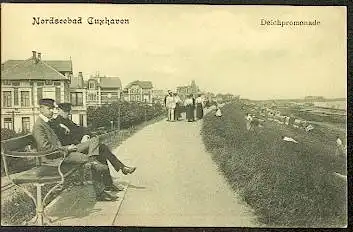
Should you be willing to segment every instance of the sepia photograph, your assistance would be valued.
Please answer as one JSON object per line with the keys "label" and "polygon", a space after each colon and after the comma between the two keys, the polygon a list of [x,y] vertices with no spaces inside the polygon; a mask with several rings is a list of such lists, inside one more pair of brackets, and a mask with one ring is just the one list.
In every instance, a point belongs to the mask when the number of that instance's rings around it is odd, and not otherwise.
{"label": "sepia photograph", "polygon": [[223,5],[35,4],[21,4],[1,3],[1,226],[123,226],[152,227],[239,227],[262,228],[346,228],[348,224],[347,181],[347,10],[345,6]]}

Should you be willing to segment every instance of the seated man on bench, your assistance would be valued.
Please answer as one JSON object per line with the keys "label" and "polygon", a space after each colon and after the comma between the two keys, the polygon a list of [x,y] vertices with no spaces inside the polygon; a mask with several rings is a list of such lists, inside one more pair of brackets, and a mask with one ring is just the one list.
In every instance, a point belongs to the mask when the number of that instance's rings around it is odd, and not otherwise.
{"label": "seated man on bench", "polygon": [[[99,177],[102,170],[106,169],[105,165],[98,163],[96,159],[99,155],[98,144],[97,142],[85,143],[78,146],[72,144],[63,146],[55,133],[51,128],[48,123],[53,115],[53,110],[55,107],[55,101],[52,99],[41,99],[39,102],[40,107],[39,109],[40,113],[33,127],[32,135],[36,143],[38,151],[45,151],[57,149],[62,149],[67,150],[68,154],[65,158],[63,165],[66,163],[75,164],[83,164],[88,162],[92,162],[94,169],[95,167],[96,172],[92,172],[93,182],[95,187],[96,197],[97,201],[112,201],[118,198],[115,196],[111,195],[102,188],[102,183],[98,183],[102,180]],[[48,157],[51,159],[55,159],[60,157]],[[86,151],[86,154],[82,153]]]}
{"label": "seated man on bench", "polygon": [[[79,126],[69,119],[69,115],[71,115],[71,103],[62,103],[58,104],[58,108],[54,112],[53,118],[49,122],[49,124],[56,134],[63,145],[75,144],[86,143],[87,141],[91,141],[98,138],[91,138],[90,132],[84,127]],[[110,162],[116,171],[122,170],[122,173],[125,175],[133,173],[136,169],[136,167],[129,167],[123,164],[111,151],[107,145],[98,142],[99,150],[99,156],[96,158],[99,162],[107,166],[107,168],[102,174],[102,180],[105,186],[105,191],[119,191],[124,190],[115,186],[109,171],[108,166],[107,159]]]}

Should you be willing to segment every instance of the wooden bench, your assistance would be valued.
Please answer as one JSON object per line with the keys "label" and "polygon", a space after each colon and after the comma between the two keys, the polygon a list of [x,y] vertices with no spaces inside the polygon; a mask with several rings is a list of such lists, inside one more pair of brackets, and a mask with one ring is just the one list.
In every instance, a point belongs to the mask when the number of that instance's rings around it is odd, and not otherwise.
{"label": "wooden bench", "polygon": [[[50,222],[51,222],[50,218],[46,216],[44,212],[48,198],[55,190],[64,188],[64,183],[68,176],[69,176],[79,170],[80,175],[83,179],[83,164],[79,165],[75,164],[62,163],[68,153],[62,149],[40,152],[28,151],[28,146],[35,147],[35,141],[31,134],[29,134],[24,136],[13,138],[7,140],[1,141],[1,153],[4,165],[5,173],[11,183],[23,190],[34,202],[36,209],[36,217],[34,218],[34,222],[39,225],[44,225],[44,218]],[[8,157],[16,157],[25,159],[32,158],[36,159],[36,166],[26,171],[11,174],[8,169],[7,160]],[[36,198],[23,186],[25,184],[33,184],[36,188]],[[49,184],[54,184],[43,198],[42,195],[42,187]],[[48,159],[47,156],[59,156],[59,158],[52,160]]]}

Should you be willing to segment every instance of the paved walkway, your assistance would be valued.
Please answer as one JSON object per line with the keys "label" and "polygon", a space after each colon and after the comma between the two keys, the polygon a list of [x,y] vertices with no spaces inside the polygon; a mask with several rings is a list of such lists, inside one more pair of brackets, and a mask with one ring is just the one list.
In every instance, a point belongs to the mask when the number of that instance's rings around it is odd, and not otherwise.
{"label": "paved walkway", "polygon": [[256,226],[251,212],[244,204],[240,203],[236,196],[222,175],[218,172],[216,164],[212,161],[211,156],[205,151],[200,132],[202,121],[190,123],[184,121],[174,122],[161,121],[143,129],[128,139],[115,150],[121,160],[130,165],[134,165],[138,167],[135,174],[123,177],[112,170],[112,175],[124,180],[128,180],[130,184],[115,221],[115,225],[124,226],[229,226],[235,227]]}

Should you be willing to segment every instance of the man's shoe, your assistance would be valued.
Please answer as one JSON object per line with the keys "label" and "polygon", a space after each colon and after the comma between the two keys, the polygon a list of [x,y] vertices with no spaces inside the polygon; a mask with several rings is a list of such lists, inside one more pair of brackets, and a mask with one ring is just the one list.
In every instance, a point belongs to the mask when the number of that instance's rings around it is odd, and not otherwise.
{"label": "man's shoe", "polygon": [[136,167],[128,167],[126,166],[122,168],[122,171],[124,175],[131,174],[136,170]]}
{"label": "man's shoe", "polygon": [[103,190],[108,191],[112,191],[117,192],[122,191],[125,189],[123,187],[115,186],[116,185],[113,185],[105,187],[105,189]]}
{"label": "man's shoe", "polygon": [[114,196],[110,194],[105,191],[103,191],[100,195],[96,197],[96,200],[99,201],[114,201],[118,199],[118,197],[116,196]]}

